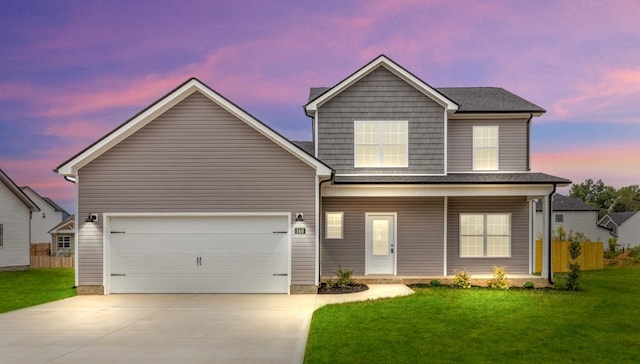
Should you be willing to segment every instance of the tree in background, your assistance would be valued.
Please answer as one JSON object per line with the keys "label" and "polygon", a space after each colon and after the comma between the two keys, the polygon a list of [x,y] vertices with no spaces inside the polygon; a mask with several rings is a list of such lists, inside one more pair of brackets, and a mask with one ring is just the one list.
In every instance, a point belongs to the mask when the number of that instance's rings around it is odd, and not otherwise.
{"label": "tree in background", "polygon": [[595,182],[591,179],[588,179],[583,182],[578,184],[573,184],[570,191],[570,197],[579,197],[586,203],[605,211],[610,211],[610,209],[616,200],[616,189],[611,186],[605,185],[601,179]]}
{"label": "tree in background", "polygon": [[610,210],[612,212],[639,211],[640,211],[640,187],[637,185],[630,185],[632,186],[623,187],[619,189],[616,193],[616,197],[617,197]]}

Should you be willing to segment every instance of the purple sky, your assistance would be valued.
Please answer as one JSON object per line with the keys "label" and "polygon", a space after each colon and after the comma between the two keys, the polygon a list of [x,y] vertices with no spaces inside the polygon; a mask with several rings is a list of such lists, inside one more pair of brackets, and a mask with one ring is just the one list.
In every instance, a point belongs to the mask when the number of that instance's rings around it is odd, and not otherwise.
{"label": "purple sky", "polygon": [[295,140],[310,140],[310,122],[302,110],[311,86],[332,86],[378,55],[385,54],[433,86],[501,86],[547,109],[545,116],[535,119],[532,134],[533,169],[581,182],[587,178],[600,179],[617,187],[640,183],[640,34],[638,1],[343,1],[287,1],[10,1],[0,4],[0,166],[18,185],[28,185],[74,212],[74,187],[51,170],[193,75],[284,135]]}

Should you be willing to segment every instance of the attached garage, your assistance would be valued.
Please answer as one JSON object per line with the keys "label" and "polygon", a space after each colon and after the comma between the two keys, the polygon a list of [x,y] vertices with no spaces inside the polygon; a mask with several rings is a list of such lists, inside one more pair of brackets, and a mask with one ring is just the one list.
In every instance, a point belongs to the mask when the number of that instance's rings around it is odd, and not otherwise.
{"label": "attached garage", "polygon": [[212,216],[159,215],[155,216],[139,215],[106,215],[106,240],[105,251],[107,292],[114,293],[288,293],[290,284],[290,250],[289,213],[285,214]]}

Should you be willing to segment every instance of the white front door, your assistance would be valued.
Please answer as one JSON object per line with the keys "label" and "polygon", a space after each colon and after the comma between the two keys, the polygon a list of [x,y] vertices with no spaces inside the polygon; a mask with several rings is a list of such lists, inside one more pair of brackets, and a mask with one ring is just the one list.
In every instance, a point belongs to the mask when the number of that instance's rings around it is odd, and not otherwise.
{"label": "white front door", "polygon": [[366,242],[366,261],[365,274],[395,274],[396,229],[395,218],[395,214],[377,214],[371,213],[366,215],[366,232],[365,236]]}

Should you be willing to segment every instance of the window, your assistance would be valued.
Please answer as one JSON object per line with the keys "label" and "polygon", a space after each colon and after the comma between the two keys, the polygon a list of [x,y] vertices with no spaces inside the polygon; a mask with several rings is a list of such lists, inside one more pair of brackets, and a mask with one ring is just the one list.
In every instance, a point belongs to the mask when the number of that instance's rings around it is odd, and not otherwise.
{"label": "window", "polygon": [[325,239],[343,239],[343,212],[326,212],[326,230]]}
{"label": "window", "polygon": [[70,237],[68,236],[59,236],[58,239],[58,248],[70,248]]}
{"label": "window", "polygon": [[563,223],[564,221],[564,214],[555,214],[555,222],[558,223]]}
{"label": "window", "polygon": [[460,257],[510,257],[510,214],[460,214]]}
{"label": "window", "polygon": [[0,247],[3,247],[4,243],[3,242],[3,224],[0,224]]}
{"label": "window", "polygon": [[498,137],[499,133],[498,126],[473,126],[473,170],[498,170]]}
{"label": "window", "polygon": [[408,121],[355,121],[355,146],[354,167],[408,167]]}

